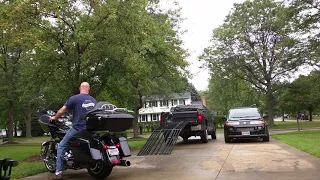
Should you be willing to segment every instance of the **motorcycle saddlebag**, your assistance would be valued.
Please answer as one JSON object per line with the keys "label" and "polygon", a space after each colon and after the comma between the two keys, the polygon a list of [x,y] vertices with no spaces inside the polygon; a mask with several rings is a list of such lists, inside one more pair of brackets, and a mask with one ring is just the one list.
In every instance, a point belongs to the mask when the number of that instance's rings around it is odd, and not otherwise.
{"label": "motorcycle saddlebag", "polygon": [[101,152],[97,149],[93,147],[98,147],[98,143],[95,141],[91,141],[90,143],[88,139],[80,138],[72,138],[69,143],[70,146],[69,146],[73,154],[74,158],[78,161],[85,161],[89,162],[93,160],[98,160],[103,159]]}
{"label": "motorcycle saddlebag", "polygon": [[120,152],[123,157],[126,157],[131,156],[131,152],[129,146],[127,142],[127,139],[123,137],[120,137],[119,139],[121,148]]}
{"label": "motorcycle saddlebag", "polygon": [[125,131],[131,128],[132,126],[133,121],[134,117],[130,114],[115,112],[109,113],[111,112],[105,113],[102,112],[98,113],[88,114],[86,119],[87,119],[86,127],[88,131],[101,131],[118,132]]}

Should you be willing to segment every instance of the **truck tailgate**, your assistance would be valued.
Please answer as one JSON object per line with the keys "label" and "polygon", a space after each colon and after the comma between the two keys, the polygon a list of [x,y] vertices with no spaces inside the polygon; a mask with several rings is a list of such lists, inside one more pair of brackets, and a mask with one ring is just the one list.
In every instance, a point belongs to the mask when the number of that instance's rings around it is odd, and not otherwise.
{"label": "truck tailgate", "polygon": [[198,112],[196,111],[183,111],[181,112],[173,112],[172,122],[173,121],[182,121],[197,122],[198,114]]}

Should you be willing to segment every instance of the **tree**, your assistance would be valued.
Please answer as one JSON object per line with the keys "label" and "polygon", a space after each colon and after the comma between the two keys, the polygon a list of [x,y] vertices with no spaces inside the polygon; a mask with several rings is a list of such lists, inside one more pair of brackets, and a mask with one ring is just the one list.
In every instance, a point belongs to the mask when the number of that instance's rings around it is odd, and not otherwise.
{"label": "tree", "polygon": [[216,67],[223,71],[231,73],[248,82],[256,88],[262,91],[266,94],[268,107],[268,120],[271,126],[274,125],[274,112],[275,100],[274,93],[277,89],[277,84],[280,79],[287,76],[298,68],[305,60],[300,52],[302,47],[294,34],[294,30],[289,21],[293,14],[290,8],[285,7],[284,4],[270,0],[263,1],[257,0],[247,1],[241,4],[235,4],[234,9],[226,18],[223,24],[218,28],[213,31],[212,45],[204,50],[203,55],[199,58],[206,61],[210,67]]}
{"label": "tree", "polygon": [[297,34],[300,34],[305,41],[304,46],[306,46],[305,51],[305,56],[307,57],[307,61],[311,66],[315,66],[320,67],[320,57],[319,59],[320,52],[319,48],[320,42],[320,32],[318,31],[319,27],[320,13],[320,4],[318,0],[307,0],[303,1],[299,0],[287,0],[294,15],[293,19],[294,24]]}
{"label": "tree", "polygon": [[[175,29],[179,22],[179,14],[174,11],[164,12],[159,8],[157,0],[150,0],[120,1],[116,0],[100,1],[89,1],[85,0],[73,1],[45,1],[32,0],[28,1],[1,1],[0,13],[4,19],[0,19],[0,32],[4,35],[0,41],[1,47],[1,63],[0,80],[2,85],[1,90],[6,93],[0,95],[1,102],[8,103],[6,107],[1,107],[1,112],[9,112],[2,117],[9,117],[9,123],[0,123],[9,125],[9,129],[13,129],[13,113],[26,121],[26,134],[30,137],[31,118],[38,108],[59,108],[79,85],[80,81],[89,81],[92,87],[91,94],[99,100],[110,100],[120,106],[126,106],[135,109],[136,115],[135,125],[137,122],[137,111],[142,105],[141,96],[159,92],[166,93],[180,90],[187,84],[185,68],[187,64],[185,60],[186,51],[182,48],[178,33]],[[18,101],[17,106],[13,107],[13,99]],[[19,110],[14,113],[13,109]],[[7,69],[6,64],[10,64]]]}
{"label": "tree", "polygon": [[212,68],[211,78],[210,78],[208,87],[208,91],[206,92],[207,96],[207,103],[209,108],[217,112],[218,114],[225,115],[227,114],[229,109],[233,107],[244,106],[250,106],[254,104],[261,108],[263,97],[262,93],[256,89],[249,83],[243,80],[232,74],[227,73],[220,71],[216,68]]}
{"label": "tree", "polygon": [[[121,18],[124,13],[121,13],[119,22],[125,30],[126,34],[125,38],[128,38],[127,44],[122,46],[127,50],[121,55],[124,63],[121,77],[115,83],[117,83],[116,87],[122,87],[120,92],[127,94],[128,105],[135,111],[135,118],[133,126],[134,132],[134,137],[138,137],[138,121],[139,109],[143,107],[142,97],[153,94],[167,94],[173,91],[179,91],[184,85],[186,81],[183,77],[185,73],[185,68],[188,64],[184,59],[186,53],[184,49],[181,48],[181,40],[177,37],[177,32],[173,29],[176,16],[175,12],[171,14],[167,12],[162,13],[158,8],[157,4],[140,3],[140,9],[149,9],[149,11],[143,11],[139,14],[136,14],[137,11],[129,12],[136,15],[125,16],[130,18]],[[139,27],[131,30],[128,32],[132,22]],[[122,2],[124,3],[122,7],[126,7],[126,2]],[[134,17],[138,19],[131,19]]]}
{"label": "tree", "polygon": [[8,120],[7,126],[8,130],[8,141],[9,143],[13,141],[13,134],[14,112],[16,101],[19,96],[19,84],[21,69],[21,64],[24,59],[30,48],[34,42],[32,29],[23,11],[23,3],[19,1],[0,1],[0,16],[2,17],[0,20],[0,58],[1,62],[0,67],[0,72],[1,92],[3,92],[3,103],[7,104]]}
{"label": "tree", "polygon": [[320,76],[320,72],[318,71],[313,71],[307,76],[301,76],[290,84],[287,85],[285,89],[284,87],[280,96],[280,106],[284,111],[294,113],[300,113],[306,111],[310,112],[309,113],[309,120],[312,121],[313,112],[320,107],[320,97],[318,92],[320,87],[318,83],[314,83],[319,80]]}

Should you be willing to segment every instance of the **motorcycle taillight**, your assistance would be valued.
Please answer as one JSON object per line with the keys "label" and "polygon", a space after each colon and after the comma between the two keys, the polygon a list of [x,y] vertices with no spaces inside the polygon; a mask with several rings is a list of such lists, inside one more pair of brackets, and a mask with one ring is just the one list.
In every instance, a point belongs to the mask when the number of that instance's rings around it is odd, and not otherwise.
{"label": "motorcycle taillight", "polygon": [[108,149],[108,146],[107,145],[103,145],[102,149],[103,147],[103,151],[104,150]]}
{"label": "motorcycle taillight", "polygon": [[113,164],[114,165],[120,163],[120,160],[116,159],[110,161],[112,165]]}

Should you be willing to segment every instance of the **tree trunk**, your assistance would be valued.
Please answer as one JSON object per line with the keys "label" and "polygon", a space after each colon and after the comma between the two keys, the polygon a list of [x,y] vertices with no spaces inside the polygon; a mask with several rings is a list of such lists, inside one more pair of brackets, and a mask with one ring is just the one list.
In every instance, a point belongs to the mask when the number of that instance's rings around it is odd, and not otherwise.
{"label": "tree trunk", "polygon": [[133,124],[134,136],[133,138],[139,138],[138,130],[139,128],[138,118],[139,116],[139,109],[143,108],[142,107],[142,97],[141,93],[138,89],[139,85],[138,80],[132,80],[131,83],[133,87],[133,94],[135,98],[133,99],[135,99],[134,104],[135,102],[135,115]]}
{"label": "tree trunk", "polygon": [[134,134],[133,138],[139,138],[138,130],[139,128],[138,118],[139,116],[139,108],[136,108],[134,117],[133,128]]}
{"label": "tree trunk", "polygon": [[25,119],[26,117],[26,137],[32,137],[31,132],[31,122],[32,114],[29,110],[29,112],[27,112]]}
{"label": "tree trunk", "polygon": [[298,115],[297,117],[297,121],[298,131],[300,131],[300,126],[299,121],[300,117]]}
{"label": "tree trunk", "polygon": [[14,136],[17,137],[18,136],[17,133],[17,123],[15,123],[14,126]]}
{"label": "tree trunk", "polygon": [[282,113],[282,120],[284,123],[284,113]]}
{"label": "tree trunk", "polygon": [[313,116],[312,118],[313,114],[313,112],[310,108],[309,111],[309,121],[312,121],[313,120]]}
{"label": "tree trunk", "polygon": [[267,93],[268,109],[268,122],[270,126],[274,126],[274,98],[272,90],[270,86],[272,85],[269,85],[268,88]]}
{"label": "tree trunk", "polygon": [[13,115],[14,105],[12,100],[9,100],[8,111],[8,119],[9,117],[8,122],[8,143],[12,143],[13,141],[13,122],[14,118]]}

